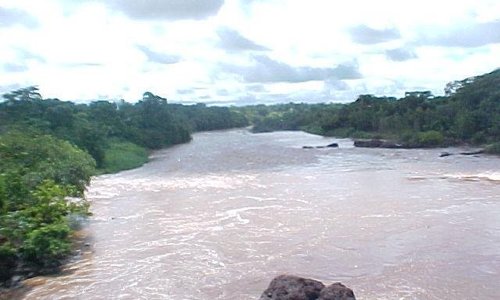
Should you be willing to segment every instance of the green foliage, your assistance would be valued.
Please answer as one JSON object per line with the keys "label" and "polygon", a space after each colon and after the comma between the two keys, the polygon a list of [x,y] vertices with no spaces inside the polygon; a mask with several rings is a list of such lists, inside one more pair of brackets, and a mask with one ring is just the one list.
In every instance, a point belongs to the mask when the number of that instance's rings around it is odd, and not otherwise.
{"label": "green foliage", "polygon": [[146,149],[135,144],[129,142],[114,140],[110,142],[108,147],[105,151],[105,155],[104,159],[103,168],[104,172],[110,173],[117,172],[117,171],[130,169],[138,167],[142,165],[148,161],[148,153]]}
{"label": "green foliage", "polygon": [[105,101],[96,101],[87,105],[61,101],[57,99],[43,99],[39,93],[37,87],[29,87],[3,95],[5,102],[0,102],[0,133],[15,130],[25,133],[30,132],[36,135],[50,135],[69,142],[90,154],[96,162],[97,168],[104,168],[106,151],[110,148],[109,142],[115,139],[127,141],[149,149],[156,149],[190,141],[192,131],[215,130],[247,126],[248,122],[243,114],[227,107],[208,107],[202,104],[186,106],[178,104],[169,104],[166,99],[149,92],[144,93],[143,98],[135,104],[125,102],[113,103]]}
{"label": "green foliage", "polygon": [[27,237],[22,246],[21,250],[21,254],[25,261],[38,267],[47,268],[52,268],[60,265],[60,261],[70,253],[70,246],[71,244],[69,240],[70,229],[67,224],[61,223],[57,223],[55,224],[47,225],[34,230],[27,234]]}
{"label": "green foliage", "polygon": [[94,173],[95,162],[91,156],[67,142],[45,135],[38,136],[28,135],[18,132],[10,132],[0,136],[0,170],[6,170],[17,173],[21,178],[22,183],[31,189],[38,185],[44,180],[50,179],[62,185],[73,185],[76,189],[75,194],[81,194],[90,180],[91,175]]}
{"label": "green foliage", "polygon": [[419,132],[417,135],[416,145],[420,146],[421,147],[429,147],[438,146],[443,144],[444,139],[443,135],[440,132],[432,130],[431,131]]}
{"label": "green foliage", "polygon": [[71,202],[66,199],[70,196],[81,196],[94,171],[95,162],[90,155],[67,142],[45,135],[24,134],[19,132],[11,132],[0,136],[0,267],[5,268],[0,274],[0,281],[4,281],[14,274],[17,264],[29,265],[36,270],[57,266],[65,255],[69,253],[70,247],[68,217],[75,214],[84,215],[88,213],[88,207],[84,201],[76,202]]}

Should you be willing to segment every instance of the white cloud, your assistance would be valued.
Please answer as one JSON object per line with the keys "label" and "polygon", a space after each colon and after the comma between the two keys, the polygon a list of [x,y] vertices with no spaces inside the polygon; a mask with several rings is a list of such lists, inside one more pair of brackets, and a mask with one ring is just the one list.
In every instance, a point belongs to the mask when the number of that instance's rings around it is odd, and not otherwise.
{"label": "white cloud", "polygon": [[353,101],[358,94],[369,93],[402,96],[405,90],[426,88],[440,95],[446,82],[490,71],[500,66],[499,2],[495,0],[431,1],[397,1],[393,0],[367,1],[355,0],[342,2],[325,0],[231,0],[119,1],[89,0],[82,1],[56,0],[33,1],[29,0],[0,0],[0,68],[6,76],[0,76],[0,93],[19,86],[38,85],[45,97],[87,101],[102,97],[135,101],[147,90],[175,101],[221,103],[247,102],[306,101]]}

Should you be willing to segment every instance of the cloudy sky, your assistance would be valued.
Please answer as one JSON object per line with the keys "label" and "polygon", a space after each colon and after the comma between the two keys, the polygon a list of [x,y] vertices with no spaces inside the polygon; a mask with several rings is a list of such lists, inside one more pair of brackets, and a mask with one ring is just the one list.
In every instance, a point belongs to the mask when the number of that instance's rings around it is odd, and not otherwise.
{"label": "cloudy sky", "polygon": [[0,93],[31,85],[38,85],[43,96],[82,102],[99,99],[137,101],[146,90],[165,97],[172,102],[238,104],[291,102],[346,102],[355,100],[360,93],[401,97],[405,91],[430,90],[436,95],[441,95],[446,82],[488,72],[500,67],[500,0],[442,1],[416,0],[402,1],[380,0],[376,1],[296,0],[18,0],[0,0]]}

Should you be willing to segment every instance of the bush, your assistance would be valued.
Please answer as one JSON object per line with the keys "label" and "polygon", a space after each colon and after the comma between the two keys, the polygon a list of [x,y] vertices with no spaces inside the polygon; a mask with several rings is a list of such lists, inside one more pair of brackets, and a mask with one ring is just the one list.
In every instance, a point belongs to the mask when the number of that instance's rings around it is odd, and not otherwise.
{"label": "bush", "polygon": [[28,135],[18,132],[11,132],[0,136],[0,170],[14,171],[22,176],[23,184],[29,188],[33,188],[39,184],[44,180],[49,179],[54,180],[56,183],[64,185],[73,185],[78,193],[82,194],[91,177],[94,173],[95,161],[89,154],[77,148],[69,143],[47,135]]}
{"label": "bush", "polygon": [[0,282],[8,281],[11,276],[15,274],[17,265],[30,266],[32,271],[48,271],[59,265],[61,261],[70,251],[70,245],[68,219],[70,215],[76,214],[84,216],[88,213],[88,206],[85,201],[73,202],[68,201],[66,197],[82,195],[86,185],[94,171],[95,162],[87,153],[64,141],[45,135],[32,135],[15,132],[0,136]]}
{"label": "bush", "polygon": [[429,147],[438,146],[443,144],[444,139],[443,135],[440,132],[432,130],[431,131],[427,131],[418,133],[417,138],[417,142],[420,146],[425,147]]}
{"label": "bush", "polygon": [[58,224],[53,224],[44,226],[29,233],[21,249],[21,253],[25,261],[35,266],[45,268],[49,267],[50,268],[56,267],[60,265],[62,259],[70,253],[70,242],[69,238],[70,228],[65,223],[60,223]]}

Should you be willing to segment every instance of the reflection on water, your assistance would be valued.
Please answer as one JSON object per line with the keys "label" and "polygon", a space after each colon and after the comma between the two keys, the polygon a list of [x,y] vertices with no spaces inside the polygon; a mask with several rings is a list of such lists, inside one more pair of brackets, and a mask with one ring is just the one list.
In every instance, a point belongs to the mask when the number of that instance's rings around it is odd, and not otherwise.
{"label": "reflection on water", "polygon": [[298,132],[283,132],[253,135],[242,130],[196,134],[192,143],[157,152],[150,163],[140,169],[95,178],[87,194],[94,214],[89,224],[90,253],[67,267],[73,272],[46,279],[27,293],[25,299],[256,299],[276,274],[291,273],[328,282],[341,281],[352,288],[359,299],[499,299],[497,285],[500,280],[500,209],[499,158],[489,157],[454,156],[439,158],[440,150],[394,150],[353,148],[350,140],[336,140],[341,146],[337,149],[302,149],[302,146],[326,145],[334,140]]}

